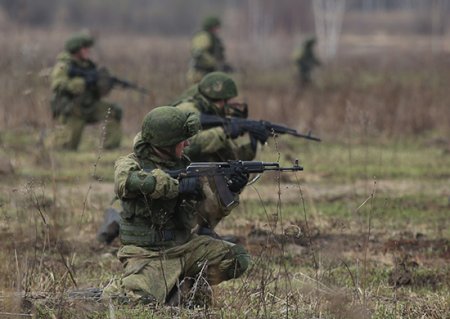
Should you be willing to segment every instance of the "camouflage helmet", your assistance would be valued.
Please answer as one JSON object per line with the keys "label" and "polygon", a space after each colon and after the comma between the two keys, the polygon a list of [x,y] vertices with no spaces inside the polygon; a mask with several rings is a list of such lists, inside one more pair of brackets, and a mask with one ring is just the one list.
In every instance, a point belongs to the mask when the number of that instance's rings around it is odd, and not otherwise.
{"label": "camouflage helmet", "polygon": [[154,109],[147,114],[144,118],[141,132],[143,140],[157,147],[166,147],[173,146],[195,135],[201,129],[199,116],[192,112],[185,112],[173,106],[162,106]]}
{"label": "camouflage helmet", "polygon": [[89,47],[93,46],[94,42],[94,38],[88,34],[84,33],[79,33],[71,36],[65,43],[65,50],[70,53],[72,54],[77,52],[82,48]]}
{"label": "camouflage helmet", "polygon": [[207,31],[211,29],[216,27],[220,27],[221,23],[220,19],[218,17],[214,16],[209,16],[204,19],[202,25],[203,30],[205,30]]}
{"label": "camouflage helmet", "polygon": [[237,86],[231,77],[226,74],[222,72],[211,72],[202,78],[198,86],[198,90],[200,93],[208,98],[216,100],[226,99],[230,99],[237,96],[238,94]]}

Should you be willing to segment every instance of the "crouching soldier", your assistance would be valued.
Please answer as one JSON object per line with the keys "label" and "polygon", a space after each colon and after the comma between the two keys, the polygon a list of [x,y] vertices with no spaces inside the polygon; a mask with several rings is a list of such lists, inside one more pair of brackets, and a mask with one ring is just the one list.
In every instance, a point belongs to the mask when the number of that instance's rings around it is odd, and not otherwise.
{"label": "crouching soldier", "polygon": [[[263,145],[270,135],[263,126],[257,134],[250,134],[244,131],[239,127],[215,127],[213,128],[203,129],[200,133],[195,135],[190,141],[190,145],[186,150],[186,154],[194,161],[205,162],[235,160],[253,160],[256,155],[258,141]],[[233,79],[223,72],[213,72],[206,75],[192,91],[184,93],[184,97],[172,104],[181,110],[197,113],[201,118],[202,114],[219,116],[224,118],[231,115],[241,117],[246,117],[247,109],[242,116],[235,114],[237,112],[233,106],[232,99],[238,96],[238,89]]]}
{"label": "crouching soldier", "polygon": [[122,113],[122,108],[115,104],[103,101],[102,97],[109,93],[112,88],[112,83],[109,79],[109,75],[106,69],[98,69],[96,65],[90,58],[90,48],[94,45],[94,40],[90,35],[81,33],[74,35],[65,42],[65,50],[58,55],[56,64],[51,74],[51,86],[53,93],[51,104],[52,115],[60,124],[54,135],[54,147],[65,149],[74,150],[78,148],[85,125],[105,121],[105,135],[104,148],[111,149],[119,147],[122,135],[120,124]]}
{"label": "crouching soldier", "polygon": [[[198,235],[196,230],[199,220],[207,220],[212,216],[227,216],[232,208],[222,206],[214,186],[207,177],[172,178],[166,171],[185,169],[190,162],[183,154],[183,150],[188,144],[187,140],[198,132],[200,128],[198,115],[168,106],[162,106],[154,109],[145,116],[141,132],[134,139],[134,152],[127,156],[119,158],[115,165],[115,191],[123,207],[120,223],[120,237],[122,245],[117,255],[124,267],[124,275],[114,280],[103,290],[103,298],[118,298],[130,301],[178,304],[183,301],[183,292],[191,289],[193,280],[201,276],[211,286],[227,280],[240,277],[248,267],[250,258],[244,247],[203,235]],[[237,200],[241,190],[247,183],[248,177],[240,172],[230,177],[228,187]]]}
{"label": "crouching soldier", "polygon": [[[218,162],[232,160],[252,160],[256,157],[257,143],[265,143],[269,135],[264,126],[259,134],[250,134],[233,127],[216,127],[204,129],[189,139],[189,146],[183,151],[193,162]],[[196,113],[200,118],[204,114],[224,117],[228,115],[243,117],[247,115],[247,109],[241,110],[236,109],[236,104],[229,102],[239,94],[236,84],[232,78],[223,72],[213,72],[206,75],[201,82],[193,87],[191,92],[187,92],[172,104],[184,112]],[[111,207],[105,212],[105,219],[98,232],[97,239],[103,243],[110,244],[118,235],[120,216],[116,209]],[[213,223],[211,219],[201,221],[199,231],[201,233],[217,236],[212,230],[220,221],[220,216],[216,216]]]}

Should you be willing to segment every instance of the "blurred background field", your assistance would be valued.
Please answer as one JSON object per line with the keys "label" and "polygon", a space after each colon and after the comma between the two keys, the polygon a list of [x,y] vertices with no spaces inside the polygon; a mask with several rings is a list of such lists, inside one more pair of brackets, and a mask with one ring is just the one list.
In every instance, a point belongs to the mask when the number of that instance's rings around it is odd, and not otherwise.
{"label": "blurred background field", "polygon": [[[139,318],[145,317],[274,318],[281,314],[286,318],[449,318],[450,280],[450,227],[450,113],[449,100],[450,38],[448,17],[450,6],[447,1],[380,0],[340,1],[249,0],[245,1],[182,0],[156,1],[93,0],[63,1],[0,0],[0,70],[0,259],[0,317],[17,318],[13,314],[30,314],[43,318]],[[222,35],[229,61],[235,66],[241,99],[249,104],[251,117],[285,124],[304,132],[310,129],[324,140],[321,144],[280,136],[263,147],[256,160],[279,161],[287,166],[298,157],[306,170],[298,174],[266,175],[243,192],[240,207],[220,225],[219,233],[237,235],[253,255],[255,264],[245,277],[216,287],[213,307],[201,310],[94,305],[66,299],[64,293],[69,289],[102,286],[122,268],[114,256],[119,243],[107,248],[95,242],[95,233],[113,196],[113,162],[131,151],[132,138],[139,130],[142,118],[151,108],[172,102],[186,87],[185,75],[189,59],[190,38],[208,13],[222,16]],[[79,152],[58,152],[48,148],[45,141],[53,126],[50,111],[49,71],[69,34],[87,28],[98,37],[93,58],[117,75],[148,88],[153,93],[147,98],[130,91],[114,90],[107,99],[123,105],[125,138],[121,149],[111,152],[99,149],[100,126],[88,127]],[[291,55],[302,40],[318,32],[319,55],[324,65],[314,73],[312,87],[300,89]],[[335,17],[335,24],[321,17],[318,3],[334,6],[328,16]],[[336,28],[334,35],[319,34],[323,25]],[[345,3],[344,11],[339,13],[340,3]]]}

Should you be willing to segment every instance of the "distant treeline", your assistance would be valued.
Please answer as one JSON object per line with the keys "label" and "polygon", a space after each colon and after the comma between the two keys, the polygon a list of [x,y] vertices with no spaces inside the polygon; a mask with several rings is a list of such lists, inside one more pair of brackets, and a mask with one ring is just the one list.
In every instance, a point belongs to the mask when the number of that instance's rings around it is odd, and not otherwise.
{"label": "distant treeline", "polygon": [[228,25],[233,24],[234,29],[239,29],[241,34],[253,36],[259,33],[285,33],[289,34],[301,32],[309,33],[314,31],[313,1],[331,9],[336,2],[345,1],[346,11],[361,12],[388,11],[405,11],[414,12],[416,25],[413,30],[421,33],[444,32],[447,28],[447,17],[450,10],[450,1],[444,0],[291,0],[135,0],[0,0],[0,9],[9,20],[23,26],[85,28],[151,34],[176,35],[187,35],[195,31],[199,26],[203,17],[213,14],[222,16]]}
{"label": "distant treeline", "polygon": [[[313,26],[310,5],[310,1],[286,0],[228,0],[224,1],[212,0],[88,0],[0,0],[0,6],[10,20],[20,24],[46,27],[51,26],[85,27],[100,30],[104,29],[159,34],[181,35],[190,34],[198,28],[203,18],[208,15],[215,15],[222,16],[225,20],[237,23],[246,31],[252,29],[255,24],[267,24],[290,31],[300,28],[307,29]],[[259,21],[255,23],[255,19]]]}

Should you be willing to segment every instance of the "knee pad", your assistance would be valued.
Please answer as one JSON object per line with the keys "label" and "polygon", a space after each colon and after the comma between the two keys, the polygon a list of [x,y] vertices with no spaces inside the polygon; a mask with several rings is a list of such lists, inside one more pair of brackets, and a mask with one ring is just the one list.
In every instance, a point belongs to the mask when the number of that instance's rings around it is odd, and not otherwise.
{"label": "knee pad", "polygon": [[116,120],[120,122],[122,118],[123,112],[122,108],[119,105],[115,104],[111,104],[111,117]]}
{"label": "knee pad", "polygon": [[249,267],[251,259],[250,256],[243,246],[239,245],[235,245],[231,247],[229,252],[225,258],[234,259],[234,262],[232,263],[227,271],[227,275],[229,279],[236,278],[240,277],[247,269]]}

